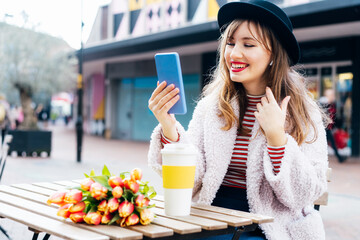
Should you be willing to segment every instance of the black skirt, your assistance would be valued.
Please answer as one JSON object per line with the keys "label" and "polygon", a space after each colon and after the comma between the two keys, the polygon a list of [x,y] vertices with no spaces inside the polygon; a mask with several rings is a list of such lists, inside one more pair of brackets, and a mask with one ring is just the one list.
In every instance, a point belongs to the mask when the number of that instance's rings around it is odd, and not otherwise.
{"label": "black skirt", "polygon": [[[233,187],[221,186],[217,193],[215,198],[213,201],[212,205],[226,208],[231,209],[249,212],[249,206],[247,197],[247,193],[246,189],[244,189]],[[265,235],[264,235],[258,226],[255,231],[247,232],[241,235],[240,239],[266,239]],[[214,237],[206,238],[210,240],[219,239],[227,239],[224,234],[223,236]]]}

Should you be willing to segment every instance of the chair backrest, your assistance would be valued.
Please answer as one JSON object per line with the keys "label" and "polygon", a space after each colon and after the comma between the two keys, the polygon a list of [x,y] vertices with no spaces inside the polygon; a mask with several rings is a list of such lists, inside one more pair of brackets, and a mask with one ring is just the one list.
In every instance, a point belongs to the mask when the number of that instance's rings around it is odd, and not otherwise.
{"label": "chair backrest", "polygon": [[0,156],[1,160],[7,156],[9,148],[9,142],[10,144],[13,138],[13,136],[8,134],[6,136],[5,134],[4,141],[1,146],[0,151]]}
{"label": "chair backrest", "polygon": [[[314,202],[314,208],[318,210],[319,210],[320,205],[327,205],[328,203],[328,197],[329,193],[327,192],[326,191],[323,195]],[[331,180],[331,176],[332,170],[333,169],[329,168],[328,167],[326,175],[327,179],[327,182],[330,182]]]}
{"label": "chair backrest", "polygon": [[5,166],[7,157],[8,156],[9,144],[12,140],[13,136],[11,135],[6,135],[4,139],[4,141],[1,147],[0,154],[0,182],[4,171]]}

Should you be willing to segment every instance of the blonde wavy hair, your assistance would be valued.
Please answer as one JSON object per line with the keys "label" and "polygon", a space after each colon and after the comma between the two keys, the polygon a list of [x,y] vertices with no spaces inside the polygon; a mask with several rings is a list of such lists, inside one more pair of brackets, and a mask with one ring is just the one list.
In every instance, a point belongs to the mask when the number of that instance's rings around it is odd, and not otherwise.
{"label": "blonde wavy hair", "polygon": [[[297,72],[290,67],[290,61],[287,53],[271,30],[259,22],[251,20],[235,20],[226,27],[219,39],[220,43],[218,49],[218,63],[211,76],[211,81],[203,90],[202,97],[214,94],[218,97],[218,105],[220,112],[219,117],[225,119],[225,126],[221,129],[228,131],[235,123],[238,127],[238,131],[242,134],[248,134],[250,131],[242,125],[247,105],[246,91],[242,84],[234,82],[230,79],[230,75],[226,63],[224,54],[226,46],[228,40],[242,23],[247,23],[250,32],[255,39],[262,44],[267,50],[271,52],[272,66],[268,67],[265,73],[267,77],[267,86],[271,88],[275,98],[279,104],[287,95],[291,97],[287,107],[288,113],[286,119],[286,131],[296,140],[299,145],[303,143],[313,127],[314,132],[314,137],[309,142],[316,141],[318,133],[314,123],[309,114],[310,110],[314,108],[320,110],[317,104],[310,97],[305,85],[305,79]],[[238,119],[231,105],[232,100],[238,100],[240,112]],[[250,23],[254,24],[256,31],[256,36],[250,31]]]}

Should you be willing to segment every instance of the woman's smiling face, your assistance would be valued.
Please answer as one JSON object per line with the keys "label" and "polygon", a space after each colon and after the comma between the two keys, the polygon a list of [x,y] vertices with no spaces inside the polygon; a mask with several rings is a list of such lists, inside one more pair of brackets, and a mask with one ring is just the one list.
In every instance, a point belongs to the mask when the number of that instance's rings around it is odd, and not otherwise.
{"label": "woman's smiling face", "polygon": [[259,42],[262,38],[256,34],[258,34],[255,24],[251,22],[243,21],[234,32],[227,40],[224,54],[227,67],[232,81],[242,83],[249,94],[263,94],[266,86],[266,81],[264,74],[269,65],[271,57],[270,51],[266,49],[263,43]]}

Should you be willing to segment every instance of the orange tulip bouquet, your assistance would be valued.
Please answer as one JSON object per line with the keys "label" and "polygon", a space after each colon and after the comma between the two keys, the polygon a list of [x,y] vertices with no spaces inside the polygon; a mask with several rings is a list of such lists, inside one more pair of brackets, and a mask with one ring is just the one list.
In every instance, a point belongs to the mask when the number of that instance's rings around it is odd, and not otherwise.
{"label": "orange tulip bouquet", "polygon": [[148,182],[141,181],[142,177],[142,171],[138,167],[129,172],[123,172],[118,176],[112,175],[105,165],[102,171],[102,175],[96,176],[93,169],[89,175],[85,174],[86,178],[82,180],[79,187],[73,187],[67,191],[54,193],[47,201],[49,205],[53,203],[60,206],[57,215],[66,218],[70,218],[73,222],[78,223],[84,222],[91,225],[106,224],[118,224],[123,227],[139,224],[145,225],[150,224],[154,218],[154,213],[149,209],[155,205],[149,205],[150,200],[157,195],[153,187],[148,185]]}

